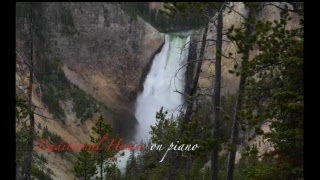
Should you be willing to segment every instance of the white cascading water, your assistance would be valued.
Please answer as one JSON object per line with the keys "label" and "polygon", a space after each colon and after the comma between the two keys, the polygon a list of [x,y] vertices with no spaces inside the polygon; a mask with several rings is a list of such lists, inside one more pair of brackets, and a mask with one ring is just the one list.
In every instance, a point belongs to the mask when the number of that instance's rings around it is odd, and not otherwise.
{"label": "white cascading water", "polygon": [[[140,144],[142,139],[145,142],[150,139],[149,131],[151,130],[150,126],[155,125],[156,119],[156,114],[162,106],[168,112],[167,116],[171,117],[171,115],[176,116],[179,114],[179,106],[183,104],[183,96],[179,93],[174,91],[184,92],[185,84],[185,75],[188,56],[188,52],[190,36],[179,34],[177,35],[165,35],[165,43],[161,50],[161,52],[155,56],[150,71],[145,80],[144,85],[144,90],[138,95],[136,103],[136,110],[135,115],[138,122],[137,132],[133,144]],[[119,151],[115,157],[117,157],[117,165],[121,172],[124,173],[127,161],[131,153],[129,150]],[[120,156],[121,152],[125,152],[125,156]],[[98,169],[97,177],[99,177],[100,173]],[[137,155],[138,151],[134,154]]]}
{"label": "white cascading water", "polygon": [[188,56],[188,49],[190,36],[188,37],[169,35],[165,35],[165,43],[160,53],[156,55],[149,73],[144,83],[144,89],[142,93],[138,95],[136,103],[136,109],[135,116],[139,123],[139,126],[135,138],[136,142],[140,143],[142,139],[145,142],[150,139],[149,131],[151,130],[150,126],[155,125],[156,119],[156,114],[163,105],[164,110],[168,110],[168,117],[172,115],[175,117],[179,112],[179,106],[183,104],[183,96],[179,93],[174,91],[184,92],[185,84],[185,75]]}

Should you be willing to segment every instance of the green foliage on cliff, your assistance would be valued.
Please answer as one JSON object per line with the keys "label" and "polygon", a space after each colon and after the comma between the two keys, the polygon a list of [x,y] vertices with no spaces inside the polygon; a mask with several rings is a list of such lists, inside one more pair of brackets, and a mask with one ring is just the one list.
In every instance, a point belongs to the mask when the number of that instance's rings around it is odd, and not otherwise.
{"label": "green foliage on cliff", "polygon": [[58,145],[62,140],[61,136],[60,136],[55,133],[50,132],[47,127],[48,126],[44,127],[42,135],[42,139],[43,138],[45,139],[50,138],[50,142],[51,140],[53,144]]}
{"label": "green foliage on cliff", "polygon": [[31,170],[32,176],[38,179],[45,180],[53,180],[53,178],[42,170],[40,168],[33,166]]}
{"label": "green foliage on cliff", "polygon": [[[53,60],[45,60],[41,63],[43,64],[42,73],[36,73],[36,77],[43,86],[41,88],[42,98],[43,102],[47,105],[50,113],[54,114],[54,117],[64,122],[65,118],[65,111],[61,105],[67,101],[65,100],[71,100],[73,105],[72,110],[76,113],[76,117],[82,122],[87,119],[92,117],[93,113],[95,113],[99,110],[100,104],[92,97],[76,86],[71,83],[66,77],[60,66],[59,60],[55,59]],[[40,92],[38,88],[37,91],[38,95],[40,95]]]}
{"label": "green foliage on cliff", "polygon": [[[65,112],[65,108],[63,104],[67,101],[72,101],[73,108],[72,110],[76,113],[76,117],[82,122],[87,119],[92,117],[93,114],[99,110],[99,104],[95,99],[73,84],[66,78],[64,73],[61,68],[63,63],[55,56],[50,43],[52,43],[51,36],[46,29],[48,23],[45,18],[36,18],[46,13],[45,7],[43,3],[31,3],[35,16],[34,21],[34,38],[33,40],[35,48],[34,54],[35,64],[34,74],[35,78],[35,83],[41,84],[41,91],[37,87],[37,94],[48,108],[49,112],[53,114],[55,119],[59,119],[63,124],[66,117]],[[17,31],[18,36],[26,41],[24,42],[29,42],[30,35],[28,34],[29,22],[27,18],[29,11],[28,12],[29,3],[17,3],[16,7],[17,11],[16,17],[17,23]],[[70,10],[66,7],[60,6],[64,12],[58,17],[61,18],[61,26],[64,35],[71,35],[78,33],[75,28],[73,19]],[[25,58],[29,58],[30,43],[21,43],[21,50],[26,52],[18,52],[25,55]],[[59,11],[55,13],[59,14]]]}
{"label": "green foliage on cliff", "polygon": [[[63,138],[55,133],[54,132],[50,132],[47,127],[44,127],[43,130],[42,134],[42,138],[47,139],[49,138],[49,141],[48,139],[50,145],[53,144],[56,146],[58,146],[61,142],[61,145],[60,150],[62,151],[55,151],[55,150],[52,152],[60,154],[62,156],[60,157],[65,157],[66,154],[65,153],[70,151],[62,150],[63,146],[65,146],[64,148],[65,150],[68,146],[68,143],[64,141],[63,142]],[[72,151],[69,152],[71,152],[72,154]]]}
{"label": "green foliage on cliff", "polygon": [[178,13],[173,16],[174,17],[168,17],[162,13],[155,9],[151,9],[149,6],[149,2],[122,2],[120,3],[119,3],[121,8],[131,16],[135,18],[137,16],[139,16],[154,27],[159,31],[164,33],[175,32],[186,30],[197,29],[204,26],[204,24],[205,20],[200,15],[196,15],[187,17],[183,15]]}

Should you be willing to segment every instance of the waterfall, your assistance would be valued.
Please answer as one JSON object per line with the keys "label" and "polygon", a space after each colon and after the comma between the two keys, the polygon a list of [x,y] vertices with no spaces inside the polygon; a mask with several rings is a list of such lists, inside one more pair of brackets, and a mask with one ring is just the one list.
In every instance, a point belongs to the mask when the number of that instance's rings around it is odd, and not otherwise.
{"label": "waterfall", "polygon": [[188,49],[190,36],[165,35],[165,43],[160,53],[155,56],[150,71],[145,80],[144,85],[144,90],[137,96],[135,116],[139,123],[135,139],[139,143],[143,140],[144,142],[150,138],[149,130],[151,130],[150,126],[155,125],[156,119],[156,114],[163,105],[164,110],[168,110],[168,116],[174,116],[178,115],[178,107],[183,104],[183,96],[179,93],[174,91],[184,92],[185,84],[185,79],[186,65],[188,57]]}
{"label": "waterfall", "polygon": [[[141,140],[145,142],[150,139],[149,131],[151,130],[150,126],[155,125],[156,119],[156,114],[160,109],[162,107],[168,111],[167,117],[176,117],[179,113],[179,106],[183,104],[183,96],[179,93],[174,91],[184,92],[185,86],[185,77],[189,48],[189,44],[190,36],[182,34],[169,35],[165,34],[165,43],[161,50],[161,52],[154,57],[150,71],[145,80],[144,85],[144,89],[137,97],[135,115],[139,123],[135,137],[135,144],[140,144]],[[131,153],[129,150],[124,150],[119,152],[116,156],[118,158],[117,165],[123,174],[124,173],[127,161]],[[120,156],[118,155],[125,151],[125,156]],[[137,155],[139,151],[134,154]]]}

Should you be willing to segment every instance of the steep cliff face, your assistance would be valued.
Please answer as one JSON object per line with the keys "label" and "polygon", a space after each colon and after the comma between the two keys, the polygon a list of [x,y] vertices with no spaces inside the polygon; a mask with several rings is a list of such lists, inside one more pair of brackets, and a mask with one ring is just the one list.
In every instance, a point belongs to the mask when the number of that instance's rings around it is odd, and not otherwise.
{"label": "steep cliff face", "polygon": [[[128,16],[114,3],[37,3],[34,7],[36,15],[35,21],[37,30],[36,33],[42,41],[41,46],[45,46],[52,52],[46,56],[53,56],[65,64],[76,69],[73,65],[80,64],[89,69],[92,68],[103,73],[105,77],[115,82],[117,87],[121,90],[121,94],[130,99],[129,96],[134,91],[142,70],[155,50],[163,43],[164,39],[156,30],[140,19],[134,19]],[[124,83],[117,83],[114,79],[118,81]],[[111,71],[116,68],[118,71]],[[129,83],[129,86],[122,86]],[[130,90],[126,87],[132,87]]]}
{"label": "steep cliff face", "polygon": [[[129,141],[133,134],[136,121],[134,114],[134,102],[137,94],[141,87],[141,80],[146,73],[147,65],[156,51],[164,44],[164,36],[140,18],[133,18],[129,16],[115,3],[75,3],[69,2],[47,3],[31,3],[34,16],[34,56],[36,64],[36,82],[42,84],[40,93],[39,86],[35,84],[33,95],[33,102],[40,107],[42,115],[51,118],[55,118],[44,101],[44,90],[53,89],[49,93],[57,103],[65,114],[64,123],[52,120],[45,120],[39,116],[35,117],[36,124],[46,128],[62,137],[66,134],[70,134],[68,141],[76,144],[89,142],[89,134],[99,112],[105,115],[106,119],[114,125],[115,132],[121,135],[125,141]],[[27,67],[21,65],[21,61],[28,60],[30,48],[29,27],[29,3],[16,3],[16,47],[20,64],[17,71]],[[51,169],[57,179],[74,179],[73,165],[75,158],[74,154],[68,159],[62,158],[51,152],[38,152],[44,155],[48,160],[46,167]],[[74,106],[81,103],[76,103],[75,98],[69,98],[68,91],[76,93],[80,102],[89,96],[93,98],[95,103],[88,103],[88,106],[98,106],[98,110],[93,112],[91,116],[83,116],[82,123],[74,110]],[[36,126],[36,132],[42,133],[42,129]],[[82,110],[87,111],[90,107],[84,106]],[[60,80],[64,78],[66,82]],[[61,169],[62,164],[65,168]],[[73,89],[81,89],[76,91]]]}

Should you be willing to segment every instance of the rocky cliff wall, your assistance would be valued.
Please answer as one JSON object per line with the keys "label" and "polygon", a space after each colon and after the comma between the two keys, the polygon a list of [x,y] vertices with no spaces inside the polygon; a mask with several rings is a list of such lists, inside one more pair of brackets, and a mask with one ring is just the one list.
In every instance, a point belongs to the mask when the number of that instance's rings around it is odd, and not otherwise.
{"label": "rocky cliff wall", "polygon": [[[157,49],[164,43],[164,36],[148,24],[139,18],[133,18],[124,13],[117,3],[90,3],[82,2],[78,3],[66,2],[48,3],[50,2],[43,2],[41,3],[33,3],[32,6],[34,13],[35,54],[37,63],[41,64],[45,61],[54,61],[60,64],[58,68],[62,69],[68,80],[101,103],[108,109],[114,111],[119,115],[134,122],[133,109],[135,98],[139,89],[140,83],[144,69]],[[28,35],[29,26],[28,11],[28,3],[17,3],[16,30],[17,43],[27,42],[29,38]],[[116,119],[120,120],[121,116]]]}

